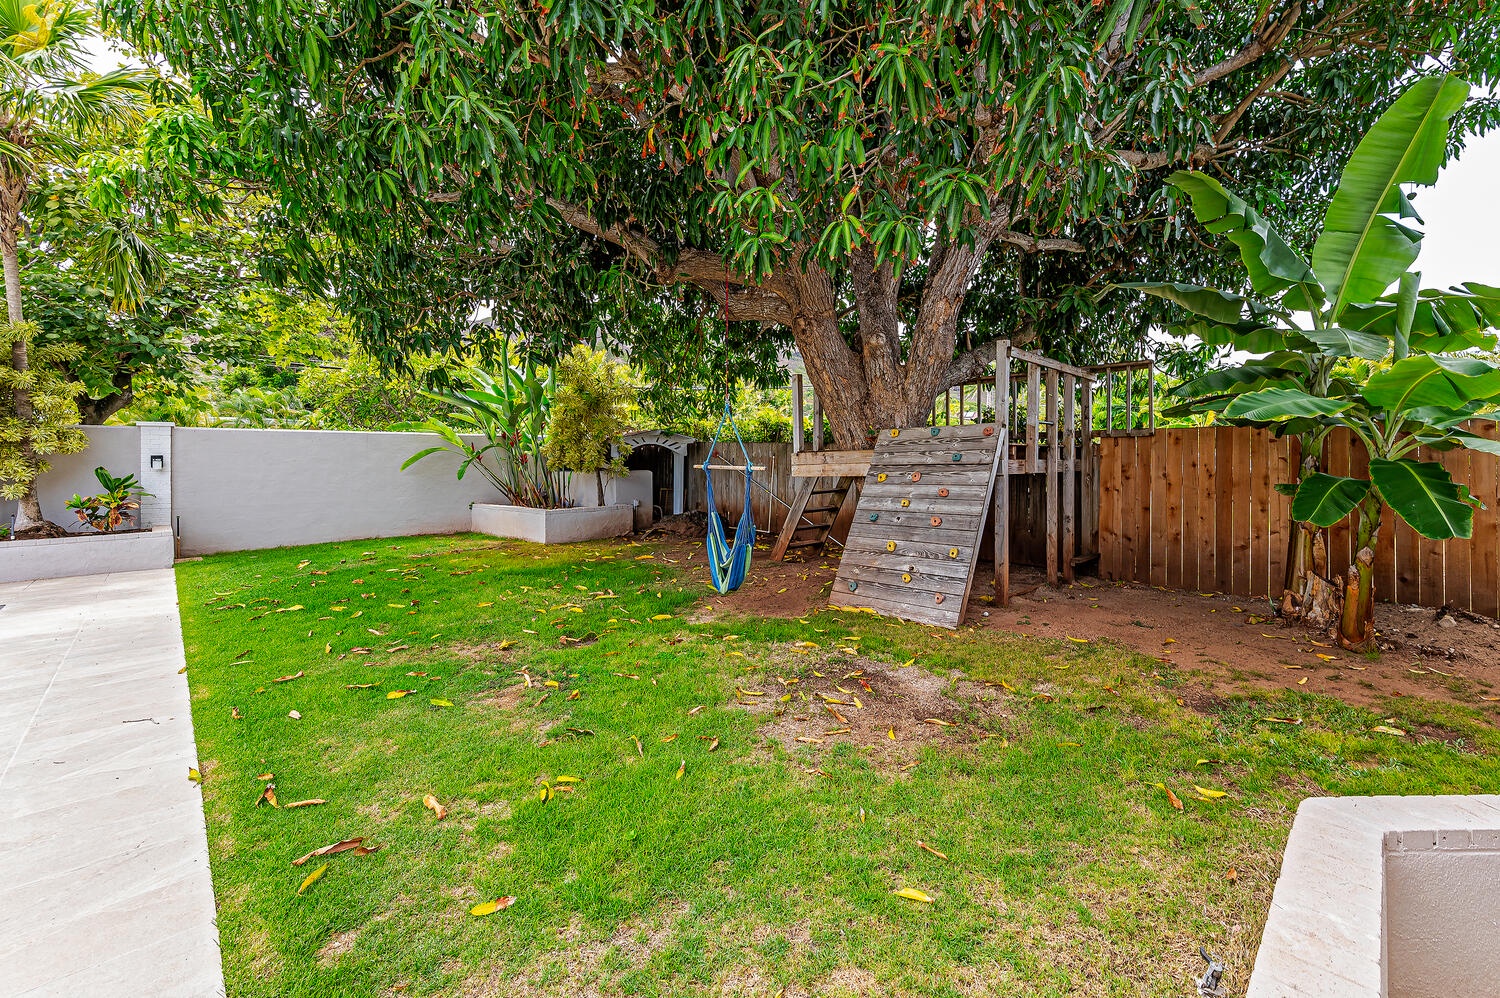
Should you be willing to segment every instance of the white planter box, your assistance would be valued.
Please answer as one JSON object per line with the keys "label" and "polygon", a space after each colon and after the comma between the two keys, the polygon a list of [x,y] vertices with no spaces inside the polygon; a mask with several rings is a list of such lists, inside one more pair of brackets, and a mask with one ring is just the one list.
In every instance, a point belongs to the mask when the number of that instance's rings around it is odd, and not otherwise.
{"label": "white planter box", "polygon": [[541,509],[508,505],[475,503],[472,507],[472,529],[476,532],[546,544],[567,543],[615,537],[630,533],[633,528],[633,511],[630,505],[583,506],[559,509]]}
{"label": "white planter box", "polygon": [[82,534],[59,538],[6,541],[0,542],[0,583],[150,570],[172,567],[175,553],[175,541],[170,527],[160,526],[149,531],[117,534]]}

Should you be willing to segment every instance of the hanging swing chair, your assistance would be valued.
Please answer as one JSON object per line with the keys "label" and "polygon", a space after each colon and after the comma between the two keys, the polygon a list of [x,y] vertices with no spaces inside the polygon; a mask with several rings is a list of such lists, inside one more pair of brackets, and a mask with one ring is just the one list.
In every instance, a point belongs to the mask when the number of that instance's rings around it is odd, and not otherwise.
{"label": "hanging swing chair", "polygon": [[[702,466],[706,480],[706,504],[708,508],[708,533],[706,542],[710,571],[715,589],[722,595],[736,590],[743,584],[749,568],[756,531],[752,507],[754,466],[733,416],[731,403],[726,400],[723,416],[714,434],[708,454]],[[744,456],[744,495],[742,513],[737,525],[732,545],[727,539],[724,524],[715,500],[712,471],[717,470],[740,470],[736,465],[712,464],[722,432],[726,424],[731,428]]]}

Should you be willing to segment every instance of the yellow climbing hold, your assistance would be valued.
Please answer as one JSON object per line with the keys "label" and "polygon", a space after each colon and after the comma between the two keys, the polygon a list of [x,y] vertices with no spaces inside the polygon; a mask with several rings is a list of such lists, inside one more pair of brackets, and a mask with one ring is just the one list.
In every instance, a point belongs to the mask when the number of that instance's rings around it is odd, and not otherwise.
{"label": "yellow climbing hold", "polygon": [[886,544],[886,550],[889,552],[894,552],[896,549],[896,542],[892,541],[888,541]]}
{"label": "yellow climbing hold", "polygon": [[949,557],[955,559],[959,556],[959,549],[955,547],[949,549]]}
{"label": "yellow climbing hold", "polygon": [[903,573],[902,578],[903,583],[910,583],[912,580],[912,575],[909,573]]}
{"label": "yellow climbing hold", "polygon": [[877,482],[882,483],[886,481],[887,477],[886,473],[879,473],[876,477]]}

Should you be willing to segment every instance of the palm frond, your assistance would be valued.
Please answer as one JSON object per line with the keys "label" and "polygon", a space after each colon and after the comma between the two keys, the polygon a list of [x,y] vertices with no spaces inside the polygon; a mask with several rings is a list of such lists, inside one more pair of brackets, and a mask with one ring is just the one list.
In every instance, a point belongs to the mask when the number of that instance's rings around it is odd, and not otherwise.
{"label": "palm frond", "polygon": [[165,261],[155,246],[140,236],[123,217],[106,218],[89,250],[88,262],[100,283],[110,290],[113,308],[123,312],[132,312],[160,284],[165,272]]}

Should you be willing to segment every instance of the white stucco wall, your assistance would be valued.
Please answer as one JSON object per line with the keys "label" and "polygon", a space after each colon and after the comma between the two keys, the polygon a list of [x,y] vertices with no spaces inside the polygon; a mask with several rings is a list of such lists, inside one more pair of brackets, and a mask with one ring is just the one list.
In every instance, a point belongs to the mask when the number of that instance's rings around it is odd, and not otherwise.
{"label": "white stucco wall", "polygon": [[399,466],[414,453],[442,442],[431,434],[292,430],[176,428],[173,433],[172,484],[175,516],[180,524],[182,556],[363,538],[466,531],[470,528],[470,502],[501,502],[497,491],[476,473],[456,480],[457,459],[449,454],[433,454],[402,473]]}
{"label": "white stucco wall", "polygon": [[[70,529],[84,528],[64,505],[74,494],[91,495],[101,491],[93,470],[100,465],[116,476],[140,475],[140,430],[134,426],[90,426],[83,428],[90,441],[90,446],[81,453],[73,455],[53,455],[49,459],[53,469],[42,478],[40,489],[43,512],[49,519]],[[8,526],[15,511],[15,502],[0,500],[0,521]]]}

